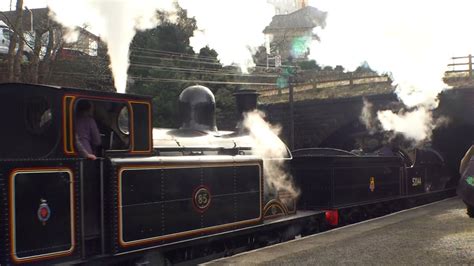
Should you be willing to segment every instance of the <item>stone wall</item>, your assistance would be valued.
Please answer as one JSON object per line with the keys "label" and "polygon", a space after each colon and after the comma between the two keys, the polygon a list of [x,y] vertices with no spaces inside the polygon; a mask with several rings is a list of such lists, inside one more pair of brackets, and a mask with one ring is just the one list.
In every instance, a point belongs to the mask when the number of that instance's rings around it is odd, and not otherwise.
{"label": "stone wall", "polygon": [[[359,119],[363,106],[363,96],[349,98],[313,100],[295,102],[294,107],[294,141],[295,145],[293,149],[317,147],[334,134],[336,134],[343,127],[356,128],[361,124]],[[273,124],[278,124],[282,126],[282,137],[288,145],[289,141],[289,122],[290,116],[288,103],[273,104],[260,106],[258,107],[266,112],[268,121]],[[365,97],[373,106],[374,111],[392,105],[394,109],[400,105],[395,94],[382,94],[381,95],[367,96]],[[353,132],[346,132],[349,134]]]}
{"label": "stone wall", "polygon": [[[332,99],[299,101],[294,103],[295,133],[295,149],[315,147],[331,147],[345,149],[351,149],[351,143],[344,142],[364,135],[370,135],[359,119],[363,106],[363,97],[359,97]],[[447,117],[447,124],[434,130],[432,141],[422,144],[431,146],[441,152],[451,169],[458,169],[460,160],[465,152],[474,141],[474,88],[458,88],[445,91],[440,97],[440,104],[434,113],[435,117]],[[289,145],[289,103],[278,103],[276,104],[260,105],[259,109],[264,111],[267,115],[267,120],[272,124],[279,124],[282,128],[281,137]],[[365,96],[369,102],[373,104],[373,112],[383,109],[399,110],[401,106],[395,94],[380,94],[371,96]],[[227,115],[218,120],[218,128],[232,130],[237,122],[237,115]]]}

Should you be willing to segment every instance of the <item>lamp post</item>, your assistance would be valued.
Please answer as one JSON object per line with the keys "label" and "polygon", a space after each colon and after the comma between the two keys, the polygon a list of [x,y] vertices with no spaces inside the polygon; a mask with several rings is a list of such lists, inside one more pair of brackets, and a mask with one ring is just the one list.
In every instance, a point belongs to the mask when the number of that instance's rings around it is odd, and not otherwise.
{"label": "lamp post", "polygon": [[288,59],[290,67],[289,84],[289,115],[289,142],[290,150],[294,150],[294,97],[294,90],[293,86],[296,81],[296,68],[293,64],[293,58],[290,56]]}

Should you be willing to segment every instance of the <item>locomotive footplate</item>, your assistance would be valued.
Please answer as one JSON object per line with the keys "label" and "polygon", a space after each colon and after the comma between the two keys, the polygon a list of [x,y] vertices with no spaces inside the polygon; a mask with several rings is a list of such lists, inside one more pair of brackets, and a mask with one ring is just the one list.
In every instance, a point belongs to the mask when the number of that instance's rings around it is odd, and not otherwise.
{"label": "locomotive footplate", "polygon": [[[150,252],[158,251],[166,256],[168,252],[173,252],[177,254],[183,254],[186,250],[190,250],[202,246],[208,247],[213,246],[225,245],[237,239],[246,239],[246,245],[249,240],[254,240],[266,235],[273,235],[284,232],[290,228],[299,228],[304,235],[304,229],[320,226],[324,224],[325,215],[325,211],[298,211],[295,215],[284,216],[270,220],[267,220],[260,224],[243,228],[227,231],[206,236],[202,236],[191,239],[184,240],[158,246],[152,246],[140,249],[115,254],[114,256],[99,256],[85,260],[79,260],[71,262],[71,264],[79,264],[87,262],[89,263],[93,261],[97,262],[112,263],[116,261],[126,260],[139,254]],[[211,260],[209,258],[196,258],[191,265]],[[243,250],[249,250],[249,246],[245,246]],[[292,230],[291,234],[298,233]],[[234,246],[234,251],[238,249]],[[222,257],[222,255],[216,257]]]}
{"label": "locomotive footplate", "polygon": [[[253,226],[224,232],[211,235],[212,236],[204,236],[163,245],[160,246],[160,250],[164,252],[171,250],[176,250],[182,248],[194,246],[202,244],[208,244],[214,241],[229,239],[239,236],[248,236],[254,234],[261,234],[267,232],[273,232],[287,226],[299,226],[304,227],[309,223],[320,222],[320,223],[324,221],[325,213],[324,211],[299,211],[297,214],[289,216],[280,217],[276,219],[264,221],[264,223]],[[150,247],[139,250],[135,250],[131,252],[127,252],[116,254],[117,256],[131,253],[139,251],[154,249],[154,247]]]}

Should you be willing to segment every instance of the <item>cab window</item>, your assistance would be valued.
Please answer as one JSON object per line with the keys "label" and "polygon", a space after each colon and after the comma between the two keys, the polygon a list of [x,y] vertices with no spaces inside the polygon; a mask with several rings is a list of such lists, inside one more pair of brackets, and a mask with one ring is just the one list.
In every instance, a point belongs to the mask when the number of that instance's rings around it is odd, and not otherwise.
{"label": "cab window", "polygon": [[101,139],[101,151],[122,151],[129,150],[130,146],[129,121],[129,112],[127,103],[123,102],[115,102],[92,99],[79,99],[75,105],[75,116],[76,120],[79,111],[78,106],[80,101],[89,101],[93,107],[91,115],[97,125]]}
{"label": "cab window", "polygon": [[43,133],[51,125],[52,117],[51,107],[49,101],[44,97],[33,97],[28,100],[26,106],[26,114],[25,112],[26,118],[25,118],[27,129],[32,133],[38,135]]}

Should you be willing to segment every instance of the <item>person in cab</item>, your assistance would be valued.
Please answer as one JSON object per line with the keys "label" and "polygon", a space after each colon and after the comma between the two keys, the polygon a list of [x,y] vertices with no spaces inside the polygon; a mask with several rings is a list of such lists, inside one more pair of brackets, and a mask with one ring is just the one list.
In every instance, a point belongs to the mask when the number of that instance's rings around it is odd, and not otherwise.
{"label": "person in cab", "polygon": [[82,157],[93,160],[97,160],[96,153],[97,148],[101,145],[101,139],[99,131],[96,122],[93,117],[93,105],[89,101],[85,100],[80,100],[77,105],[76,112],[75,130],[76,136],[76,146],[79,153]]}

